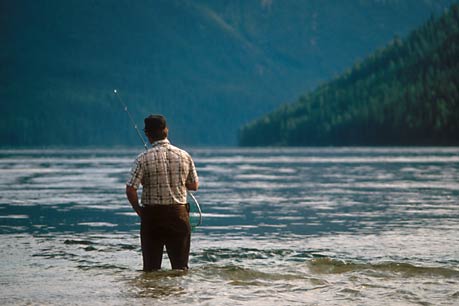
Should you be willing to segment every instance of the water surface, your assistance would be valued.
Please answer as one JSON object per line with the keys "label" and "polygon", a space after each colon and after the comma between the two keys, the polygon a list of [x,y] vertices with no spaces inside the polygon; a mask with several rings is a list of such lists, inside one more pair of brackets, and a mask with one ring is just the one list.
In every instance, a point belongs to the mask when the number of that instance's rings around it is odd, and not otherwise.
{"label": "water surface", "polygon": [[0,254],[2,261],[0,304],[93,304],[114,305],[163,303],[173,305],[448,305],[459,304],[459,148],[284,148],[268,149],[189,149],[195,160],[201,181],[201,189],[195,194],[204,209],[204,224],[193,232],[190,271],[186,273],[171,271],[167,256],[163,262],[163,272],[142,273],[138,231],[139,221],[124,197],[124,186],[131,163],[140,150],[114,149],[0,150]]}

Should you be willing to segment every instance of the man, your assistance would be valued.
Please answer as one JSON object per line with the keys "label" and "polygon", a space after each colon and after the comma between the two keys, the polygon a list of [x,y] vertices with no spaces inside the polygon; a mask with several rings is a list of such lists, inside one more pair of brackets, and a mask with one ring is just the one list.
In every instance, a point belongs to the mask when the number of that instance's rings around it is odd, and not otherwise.
{"label": "man", "polygon": [[[187,270],[190,247],[191,229],[189,218],[189,208],[187,204],[187,190],[197,190],[199,184],[197,174],[193,160],[187,152],[171,145],[167,138],[168,130],[165,117],[161,115],[151,115],[144,119],[145,126],[144,131],[153,147],[137,157],[131,170],[131,175],[126,187],[126,194],[129,201],[135,211],[141,219],[141,228],[140,232],[143,262],[143,271],[149,271],[160,270],[164,245],[166,250],[173,269]],[[137,189],[141,183],[143,187],[141,201],[142,205],[139,204]]]}

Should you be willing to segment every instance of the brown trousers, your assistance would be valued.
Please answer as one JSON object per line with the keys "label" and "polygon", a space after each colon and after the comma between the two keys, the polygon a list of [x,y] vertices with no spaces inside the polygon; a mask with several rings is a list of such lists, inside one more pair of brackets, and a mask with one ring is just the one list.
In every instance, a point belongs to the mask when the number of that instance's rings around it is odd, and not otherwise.
{"label": "brown trousers", "polygon": [[188,263],[190,248],[191,228],[189,220],[189,210],[187,205],[154,205],[144,207],[142,211],[140,236],[141,234],[141,244],[143,260],[143,271],[152,271],[161,269],[164,245],[166,250],[173,269],[188,269]]}

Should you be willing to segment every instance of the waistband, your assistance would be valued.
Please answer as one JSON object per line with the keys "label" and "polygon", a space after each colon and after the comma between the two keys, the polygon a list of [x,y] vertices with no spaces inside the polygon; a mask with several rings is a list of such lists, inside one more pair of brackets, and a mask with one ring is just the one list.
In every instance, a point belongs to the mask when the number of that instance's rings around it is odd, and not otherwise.
{"label": "waistband", "polygon": [[143,205],[142,207],[147,210],[150,209],[174,209],[187,208],[188,210],[189,204],[187,203],[185,204],[163,204]]}
{"label": "waistband", "polygon": [[142,210],[143,209],[146,211],[165,211],[170,210],[168,211],[179,210],[184,209],[189,212],[190,210],[190,206],[187,202],[186,204],[160,204],[146,205],[142,206]]}
{"label": "waistband", "polygon": [[142,206],[143,208],[152,207],[177,207],[190,205],[187,203],[184,204],[143,204]]}

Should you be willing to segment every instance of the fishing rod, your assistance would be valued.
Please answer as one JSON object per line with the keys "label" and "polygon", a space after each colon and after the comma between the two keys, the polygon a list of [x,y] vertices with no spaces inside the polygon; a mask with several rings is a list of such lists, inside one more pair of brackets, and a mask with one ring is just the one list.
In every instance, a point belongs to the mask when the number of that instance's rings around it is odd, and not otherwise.
{"label": "fishing rod", "polygon": [[127,106],[123,101],[117,90],[118,89],[114,89],[114,93],[117,97],[121,105],[123,106],[124,110],[127,114],[130,120],[140,139],[143,144],[146,151],[148,150],[148,148],[147,144],[144,140],[130,112],[129,111]]}
{"label": "fishing rod", "polygon": [[[122,99],[117,90],[118,89],[114,89],[113,92],[115,96],[117,96],[118,100],[124,109],[124,110],[127,114],[129,118],[131,123],[136,131],[140,139],[143,144],[146,151],[148,151],[148,147],[141,134],[136,123],[135,122],[130,112],[129,111],[127,106]],[[192,227],[197,227],[201,225],[202,223],[202,211],[200,206],[198,202],[194,196],[190,191],[186,191],[191,198],[195,204],[196,207],[198,211],[198,217],[199,215],[198,223]]]}

